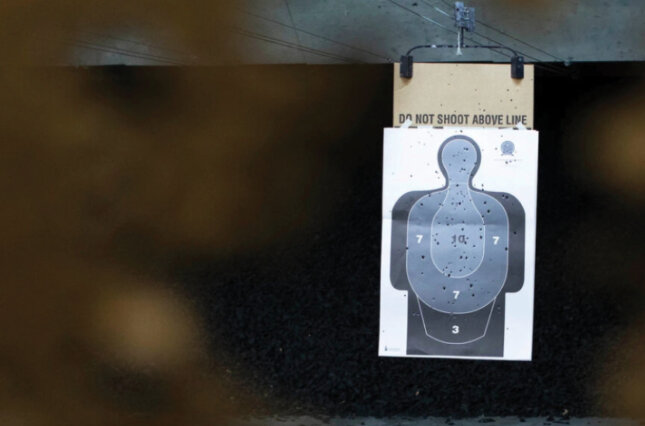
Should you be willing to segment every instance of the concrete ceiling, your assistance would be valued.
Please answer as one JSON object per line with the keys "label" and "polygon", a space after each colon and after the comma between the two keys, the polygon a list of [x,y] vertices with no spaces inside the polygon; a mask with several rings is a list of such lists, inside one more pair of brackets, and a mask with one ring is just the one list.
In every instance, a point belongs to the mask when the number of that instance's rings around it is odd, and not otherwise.
{"label": "concrete ceiling", "polygon": [[[162,33],[142,34],[136,27],[78,34],[79,41],[70,52],[69,63],[73,65],[164,65],[229,63],[268,64],[308,63],[313,64],[348,63],[383,63],[395,61],[412,46],[419,44],[457,43],[453,17],[453,3],[447,0],[243,0],[235,2],[239,20],[231,25],[228,43],[239,54],[234,61],[226,58],[201,58]],[[521,52],[528,62],[547,61],[551,62],[626,61],[645,60],[645,11],[641,0],[468,0],[465,5],[477,7],[477,33],[467,35],[469,44],[503,44]],[[415,61],[509,61],[506,55],[474,48],[457,57],[455,50],[428,50],[415,52]]]}

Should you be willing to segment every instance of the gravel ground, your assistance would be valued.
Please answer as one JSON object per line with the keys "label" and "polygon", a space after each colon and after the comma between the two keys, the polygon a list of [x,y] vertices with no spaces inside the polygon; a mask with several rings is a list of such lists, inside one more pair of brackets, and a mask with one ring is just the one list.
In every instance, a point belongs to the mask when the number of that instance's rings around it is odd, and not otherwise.
{"label": "gravel ground", "polygon": [[259,426],[263,425],[270,426],[312,426],[319,425],[342,426],[439,426],[479,426],[483,423],[490,423],[496,426],[542,426],[559,425],[582,426],[638,426],[639,422],[633,420],[604,418],[574,418],[570,419],[536,418],[519,418],[515,417],[495,418],[483,418],[454,420],[432,417],[409,419],[398,418],[380,419],[371,417],[361,418],[341,418],[319,419],[303,416],[305,417],[265,418],[237,422],[234,426]]}

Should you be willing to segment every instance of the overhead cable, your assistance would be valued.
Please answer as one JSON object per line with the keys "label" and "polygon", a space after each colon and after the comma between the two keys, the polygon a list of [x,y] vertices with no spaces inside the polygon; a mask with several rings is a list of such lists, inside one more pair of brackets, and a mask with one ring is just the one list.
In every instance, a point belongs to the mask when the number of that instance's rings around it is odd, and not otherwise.
{"label": "overhead cable", "polygon": [[[490,29],[527,46],[548,56],[561,62],[565,62],[564,59],[552,54],[547,51],[536,46],[510,34],[502,30],[496,28],[492,25],[482,21],[477,20],[478,24]],[[441,0],[445,5],[451,8],[455,6],[451,4],[446,0]]]}
{"label": "overhead cable", "polygon": [[235,27],[232,27],[231,30],[243,36],[254,39],[302,51],[323,57],[339,60],[343,62],[351,63],[355,62],[364,63],[355,59],[342,56],[332,53],[308,47],[272,37],[266,35]]}
{"label": "overhead cable", "polygon": [[394,60],[390,58],[360,47],[359,47],[335,40],[328,37],[317,34],[299,27],[289,25],[273,19],[244,10],[242,10],[242,13],[256,18],[262,20],[269,22],[288,28],[299,31],[301,33],[309,35],[313,37],[327,41],[338,45],[346,47],[353,50],[362,52],[378,58],[383,59],[389,62],[394,62]]}

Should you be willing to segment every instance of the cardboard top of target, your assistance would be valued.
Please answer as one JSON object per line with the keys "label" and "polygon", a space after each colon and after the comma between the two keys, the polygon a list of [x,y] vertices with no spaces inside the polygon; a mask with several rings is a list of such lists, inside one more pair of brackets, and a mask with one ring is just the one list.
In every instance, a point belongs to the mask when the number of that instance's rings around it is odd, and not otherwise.
{"label": "cardboard top of target", "polygon": [[409,118],[412,122],[412,126],[458,127],[490,127],[495,128],[516,127],[519,122],[528,129],[534,128],[534,66],[526,64],[524,79],[511,79],[509,64],[484,64],[414,63],[413,79],[401,79],[399,72],[399,63],[394,63],[394,90],[393,127],[399,127]]}

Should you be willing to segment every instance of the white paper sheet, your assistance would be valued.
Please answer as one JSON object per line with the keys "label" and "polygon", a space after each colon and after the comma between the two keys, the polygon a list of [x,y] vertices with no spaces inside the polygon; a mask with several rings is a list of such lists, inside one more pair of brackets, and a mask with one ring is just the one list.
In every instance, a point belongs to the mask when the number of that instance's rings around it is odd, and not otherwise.
{"label": "white paper sheet", "polygon": [[381,274],[381,306],[379,356],[531,360],[532,342],[538,149],[538,132],[512,129],[444,128],[391,129],[384,130],[383,213]]}

